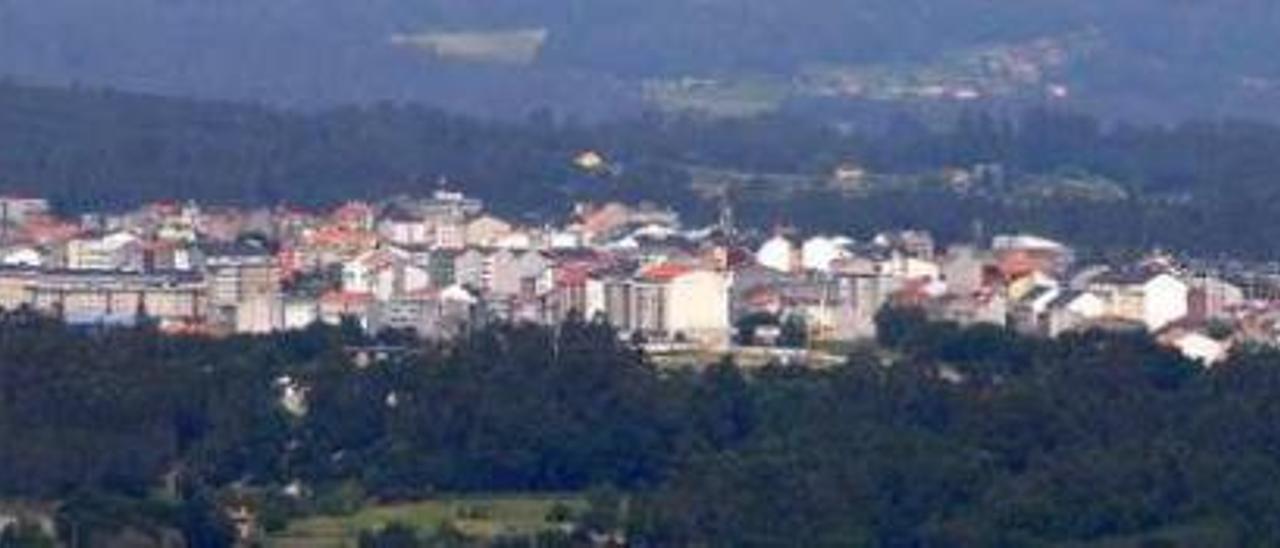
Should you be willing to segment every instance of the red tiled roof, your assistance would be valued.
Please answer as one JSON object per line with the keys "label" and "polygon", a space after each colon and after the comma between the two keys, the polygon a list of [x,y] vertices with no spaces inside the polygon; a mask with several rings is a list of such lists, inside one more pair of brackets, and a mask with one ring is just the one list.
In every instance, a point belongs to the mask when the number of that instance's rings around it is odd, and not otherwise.
{"label": "red tiled roof", "polygon": [[561,286],[572,286],[584,284],[590,277],[592,271],[592,267],[586,264],[576,263],[578,264],[565,265],[556,270],[555,276],[557,284]]}
{"label": "red tiled roof", "polygon": [[322,304],[339,305],[349,306],[352,305],[362,305],[367,304],[373,300],[373,295],[360,293],[337,291],[331,291],[323,294],[320,300]]}
{"label": "red tiled roof", "polygon": [[660,263],[644,269],[641,273],[641,277],[649,281],[662,282],[666,282],[688,273],[695,269],[686,265],[674,263]]}
{"label": "red tiled roof", "polygon": [[337,209],[332,213],[332,217],[339,220],[350,221],[355,221],[364,219],[372,214],[372,206],[361,202],[348,202]]}
{"label": "red tiled roof", "polygon": [[428,288],[429,289],[422,289],[406,292],[403,297],[410,300],[433,300],[438,298],[440,294],[440,290]]}

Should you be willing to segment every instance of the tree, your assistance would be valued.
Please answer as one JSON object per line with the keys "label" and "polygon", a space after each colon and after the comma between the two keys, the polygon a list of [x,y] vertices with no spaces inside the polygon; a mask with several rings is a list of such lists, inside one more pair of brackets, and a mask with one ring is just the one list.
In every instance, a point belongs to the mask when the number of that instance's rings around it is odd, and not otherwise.
{"label": "tree", "polygon": [[776,325],[777,319],[774,315],[763,312],[746,315],[738,320],[735,325],[736,330],[735,337],[735,342],[740,345],[749,346],[756,344],[756,332],[759,327],[769,325]]}
{"label": "tree", "polygon": [[53,548],[57,545],[54,539],[48,535],[40,525],[26,520],[20,520],[0,529],[0,548]]}
{"label": "tree", "polygon": [[809,340],[809,334],[806,320],[801,315],[790,315],[783,322],[778,342],[779,346],[790,348],[804,348],[808,346]]}

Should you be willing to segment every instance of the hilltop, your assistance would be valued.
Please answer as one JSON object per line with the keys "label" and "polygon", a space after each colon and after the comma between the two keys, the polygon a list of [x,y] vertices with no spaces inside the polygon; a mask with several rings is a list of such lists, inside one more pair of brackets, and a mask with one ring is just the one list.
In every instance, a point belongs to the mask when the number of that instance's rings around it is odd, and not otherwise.
{"label": "hilltop", "polygon": [[1035,3],[1006,0],[800,0],[782,3],[767,0],[529,1],[383,0],[355,3],[331,0],[246,1],[122,0],[107,7],[91,0],[0,1],[0,73],[24,82],[103,85],[138,91],[311,106],[375,100],[412,100],[493,116],[519,116],[544,105],[587,118],[609,117],[652,108],[691,108],[736,114],[791,107],[824,112],[853,103],[950,103],[1063,100],[1109,116],[1163,120],[1210,115],[1279,116],[1280,70],[1267,54],[1280,46],[1280,8],[1264,0],[1171,3],[1163,0],[1049,0]]}

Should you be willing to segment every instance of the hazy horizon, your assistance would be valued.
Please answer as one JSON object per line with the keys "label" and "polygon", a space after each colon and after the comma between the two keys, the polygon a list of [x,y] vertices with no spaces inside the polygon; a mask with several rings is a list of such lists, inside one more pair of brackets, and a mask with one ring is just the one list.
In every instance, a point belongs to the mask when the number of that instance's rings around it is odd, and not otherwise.
{"label": "hazy horizon", "polygon": [[544,107],[585,119],[609,118],[646,109],[705,112],[734,116],[788,109],[823,114],[866,105],[1058,100],[1109,118],[1172,120],[1211,115],[1280,119],[1280,67],[1268,53],[1280,45],[1280,8],[1261,0],[1173,3],[1157,0],[1056,0],[1031,4],[1009,0],[805,0],[783,4],[763,0],[559,1],[376,0],[357,4],[334,0],[228,1],[124,0],[107,4],[88,0],[0,0],[0,77],[31,84],[79,84],[186,97],[227,99],[306,107],[385,100],[417,102],[482,116],[512,117]]}

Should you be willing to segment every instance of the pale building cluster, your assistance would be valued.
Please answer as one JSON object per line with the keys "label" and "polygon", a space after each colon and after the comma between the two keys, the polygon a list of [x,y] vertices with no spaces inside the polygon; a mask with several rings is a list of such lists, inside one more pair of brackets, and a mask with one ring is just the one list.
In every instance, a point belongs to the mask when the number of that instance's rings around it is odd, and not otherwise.
{"label": "pale building cluster", "polygon": [[987,323],[1047,337],[1092,328],[1141,330],[1205,363],[1217,363],[1238,343],[1275,341],[1277,318],[1266,299],[1251,298],[1243,287],[1159,257],[1128,265],[1083,265],[1065,244],[1032,235],[999,235],[984,245],[939,246],[922,231],[887,231],[862,240],[844,235],[798,235],[782,229],[765,238],[738,234],[730,221],[708,228],[686,229],[673,211],[652,205],[579,204],[562,224],[531,226],[490,214],[479,200],[441,190],[425,198],[397,197],[378,203],[351,202],[331,210],[205,208],[193,203],[156,203],[125,213],[93,213],[73,220],[53,215],[43,199],[0,197],[0,307],[30,307],[78,325],[128,324],[146,320],[170,331],[216,334],[260,333],[303,328],[316,322],[353,322],[371,332],[400,330],[440,339],[492,321],[556,324],[574,315],[588,321],[607,321],[625,337],[656,345],[682,345],[713,349],[875,338],[877,314],[887,305],[921,307],[932,319],[969,325]]}
{"label": "pale building cluster", "polygon": [[[1224,360],[1235,346],[1246,343],[1273,345],[1280,341],[1280,315],[1273,287],[1248,287],[1205,269],[1189,268],[1161,253],[1129,264],[1094,264],[1078,260],[1067,245],[1034,235],[1020,234],[996,236],[987,246],[953,245],[937,251],[929,234],[907,231],[881,234],[863,244],[849,237],[816,235],[803,239],[780,234],[763,242],[755,253],[755,264],[775,274],[735,301],[735,306],[760,306],[779,317],[792,315],[804,318],[811,337],[845,339],[874,336],[874,314],[885,304],[922,308],[930,319],[967,325],[988,324],[1010,328],[1029,335],[1049,337],[1093,329],[1139,331],[1155,336],[1158,341],[1210,366]],[[806,279],[819,286],[801,291]]]}
{"label": "pale building cluster", "polygon": [[556,323],[576,314],[585,319],[609,319],[629,336],[710,345],[727,345],[730,328],[728,296],[730,275],[704,244],[683,238],[677,215],[652,205],[580,205],[563,226],[524,226],[488,213],[481,202],[456,192],[438,191],[425,198],[397,197],[378,204],[353,202],[323,213],[281,207],[256,209],[206,208],[194,203],[155,203],[125,213],[93,213],[74,218],[54,216],[44,199],[0,197],[0,308],[31,308],[80,326],[125,325],[148,321],[167,331],[213,334],[260,333],[303,328],[316,322],[353,322],[371,331],[412,330],[425,337],[448,337],[470,327],[492,321]]}

